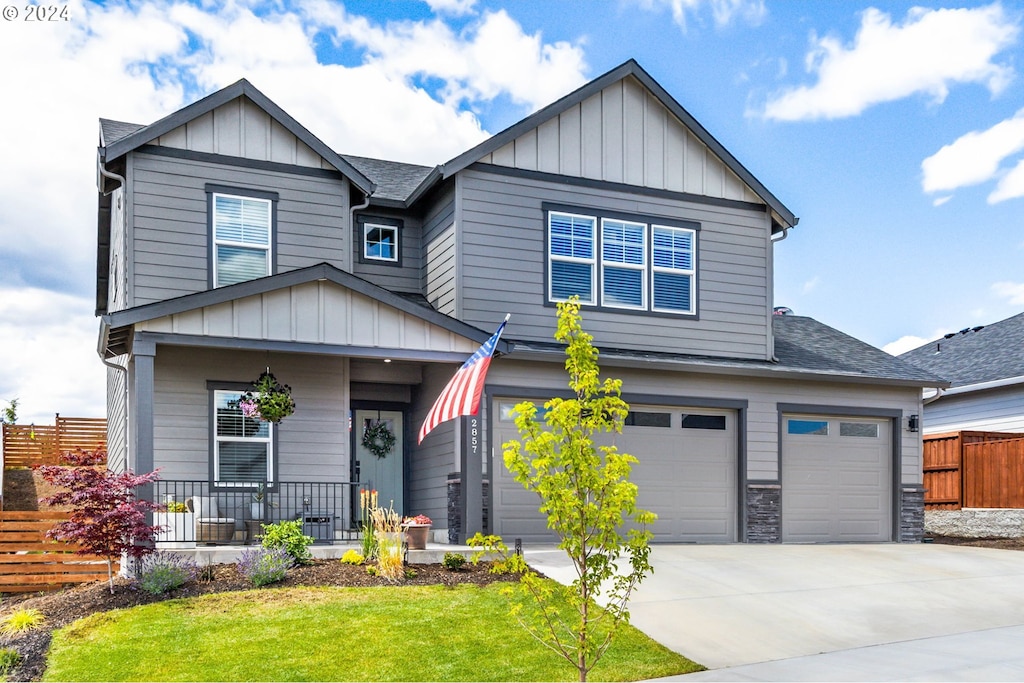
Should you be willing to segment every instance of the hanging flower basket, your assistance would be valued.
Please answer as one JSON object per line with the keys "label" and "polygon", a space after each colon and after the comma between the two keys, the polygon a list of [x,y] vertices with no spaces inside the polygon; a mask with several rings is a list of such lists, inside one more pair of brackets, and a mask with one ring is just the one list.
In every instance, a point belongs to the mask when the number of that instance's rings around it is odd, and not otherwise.
{"label": "hanging flower basket", "polygon": [[396,443],[396,438],[387,425],[386,421],[381,420],[377,420],[369,423],[364,430],[361,442],[362,446],[379,459],[383,458],[392,451]]}
{"label": "hanging flower basket", "polygon": [[260,375],[257,381],[253,382],[253,390],[245,393],[239,402],[239,407],[245,417],[255,418],[274,423],[278,423],[283,419],[293,414],[295,410],[295,403],[291,396],[291,387],[280,383],[276,379],[268,370]]}

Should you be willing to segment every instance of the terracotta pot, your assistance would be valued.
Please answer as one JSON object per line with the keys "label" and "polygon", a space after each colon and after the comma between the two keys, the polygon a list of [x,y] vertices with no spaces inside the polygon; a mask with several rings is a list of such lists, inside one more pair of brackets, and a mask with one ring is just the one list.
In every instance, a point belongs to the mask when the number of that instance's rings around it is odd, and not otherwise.
{"label": "terracotta pot", "polygon": [[430,525],[415,525],[412,524],[404,526],[406,541],[410,550],[422,550],[426,549],[427,538],[431,527]]}

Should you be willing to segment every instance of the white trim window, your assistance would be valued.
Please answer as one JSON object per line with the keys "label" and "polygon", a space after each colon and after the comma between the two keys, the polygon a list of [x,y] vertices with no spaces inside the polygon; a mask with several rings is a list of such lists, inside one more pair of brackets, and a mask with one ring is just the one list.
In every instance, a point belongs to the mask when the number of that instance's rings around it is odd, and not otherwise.
{"label": "white trim window", "polygon": [[399,231],[398,226],[369,223],[365,223],[363,229],[363,255],[365,260],[385,261],[395,263],[399,262]]}
{"label": "white trim window", "polygon": [[272,202],[266,199],[214,193],[212,206],[213,248],[213,280],[215,288],[270,275],[272,259],[271,248],[272,216]]}
{"label": "white trim window", "polygon": [[266,482],[273,482],[273,426],[270,422],[244,416],[239,404],[244,392],[239,390],[215,390],[214,395],[214,455],[213,472],[215,485],[253,486]]}
{"label": "white trim window", "polygon": [[622,220],[602,219],[601,244],[602,261],[601,280],[602,302],[604,306],[643,310],[647,309],[647,289],[645,285],[646,265],[646,224]]}
{"label": "white trim window", "polygon": [[550,211],[548,218],[549,288],[548,296],[551,301],[565,301],[577,295],[581,303],[594,305],[596,301],[596,223],[595,217]]}
{"label": "white trim window", "polygon": [[[575,294],[581,303],[609,308],[694,316],[697,312],[697,228],[676,226],[625,218],[580,214],[551,210],[548,214],[548,301],[566,301]],[[600,232],[596,229],[600,220]]]}
{"label": "white trim window", "polygon": [[653,294],[652,311],[691,314],[695,311],[694,285],[696,273],[695,253],[696,231],[691,229],[657,225],[652,225],[653,238],[652,243],[652,288]]}

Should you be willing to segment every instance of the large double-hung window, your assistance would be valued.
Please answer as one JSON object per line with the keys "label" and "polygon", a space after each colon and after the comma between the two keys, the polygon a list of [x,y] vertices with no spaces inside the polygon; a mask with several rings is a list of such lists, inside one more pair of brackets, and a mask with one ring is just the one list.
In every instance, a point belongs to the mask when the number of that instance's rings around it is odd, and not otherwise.
{"label": "large double-hung window", "polygon": [[213,395],[214,421],[213,438],[213,484],[220,486],[251,486],[274,481],[273,460],[273,425],[269,422],[243,415],[240,403],[245,391],[239,390],[214,390]]}
{"label": "large double-hung window", "polygon": [[666,225],[657,220],[548,210],[548,301],[564,301],[575,295],[584,304],[610,308],[687,315],[696,314],[697,224]]}
{"label": "large double-hung window", "polygon": [[212,285],[217,288],[270,275],[273,271],[274,202],[277,197],[276,193],[233,194],[213,186],[208,186],[211,236]]}

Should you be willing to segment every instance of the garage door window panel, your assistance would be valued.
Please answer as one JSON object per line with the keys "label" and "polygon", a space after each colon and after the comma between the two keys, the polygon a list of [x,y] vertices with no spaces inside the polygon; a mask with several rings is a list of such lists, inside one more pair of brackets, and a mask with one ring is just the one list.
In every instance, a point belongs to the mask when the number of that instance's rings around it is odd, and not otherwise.
{"label": "garage door window panel", "polygon": [[727,425],[725,415],[720,415],[683,414],[682,419],[682,429],[707,430],[722,431],[726,430]]}
{"label": "garage door window panel", "polygon": [[629,411],[624,424],[628,426],[666,428],[671,426],[671,413],[665,413],[638,411]]}
{"label": "garage door window panel", "polygon": [[845,422],[840,422],[840,437],[868,438],[878,438],[879,434],[878,423]]}
{"label": "garage door window panel", "polygon": [[825,420],[812,420],[790,419],[787,422],[787,433],[791,435],[816,436],[829,436],[829,422]]}

